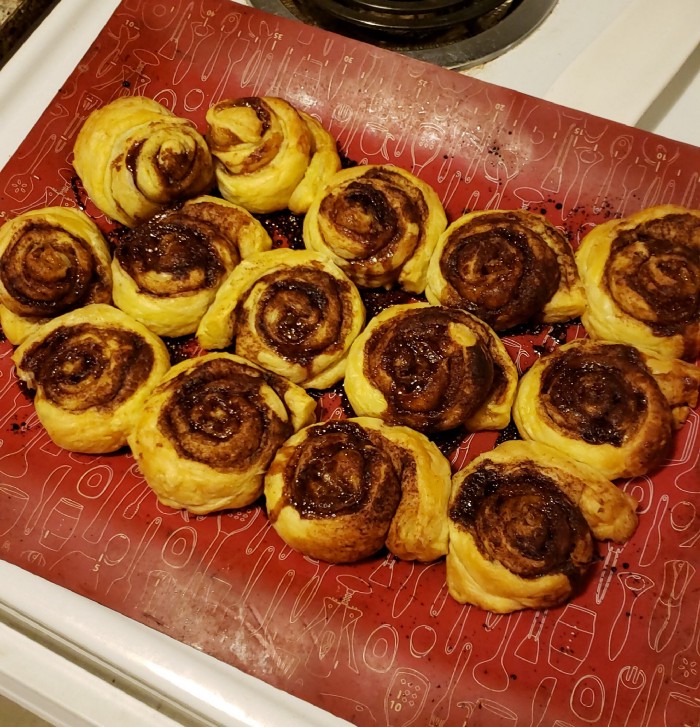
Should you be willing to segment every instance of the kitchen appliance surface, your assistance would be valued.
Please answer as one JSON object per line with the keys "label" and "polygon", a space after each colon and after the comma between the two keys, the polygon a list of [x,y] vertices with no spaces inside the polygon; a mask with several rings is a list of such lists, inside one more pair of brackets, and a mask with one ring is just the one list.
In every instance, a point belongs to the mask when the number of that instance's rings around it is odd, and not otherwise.
{"label": "kitchen appliance surface", "polygon": [[[443,563],[409,564],[384,554],[354,566],[330,566],[299,555],[278,539],[259,505],[209,516],[193,516],[159,505],[127,453],[105,456],[71,455],[54,446],[38,422],[31,401],[14,376],[9,342],[0,342],[0,527],[4,582],[0,594],[3,615],[126,680],[140,699],[162,699],[176,717],[221,724],[279,724],[282,713],[290,724],[455,725],[676,725],[698,713],[698,594],[697,565],[700,415],[695,410],[675,438],[674,451],[658,473],[618,483],[640,501],[641,527],[627,545],[604,545],[583,591],[562,608],[500,616],[456,604],[446,593]],[[81,191],[71,164],[72,144],[86,114],[117,97],[143,93],[203,127],[206,109],[221,98],[280,95],[324,122],[349,160],[398,164],[433,184],[452,220],[467,209],[529,209],[544,214],[576,244],[596,224],[656,204],[671,203],[700,208],[700,149],[507,89],[226,0],[146,2],[123,0],[54,96],[16,107],[4,145],[8,160],[0,175],[0,220],[47,205],[84,206],[106,231],[113,229]],[[586,334],[577,322],[509,334],[503,340],[521,372],[549,349]],[[448,451],[455,470],[509,434],[490,432],[459,438]],[[342,396],[330,391],[319,402],[320,417],[344,416]],[[175,356],[188,355],[187,341],[172,345]],[[15,151],[12,133],[24,139]]]}

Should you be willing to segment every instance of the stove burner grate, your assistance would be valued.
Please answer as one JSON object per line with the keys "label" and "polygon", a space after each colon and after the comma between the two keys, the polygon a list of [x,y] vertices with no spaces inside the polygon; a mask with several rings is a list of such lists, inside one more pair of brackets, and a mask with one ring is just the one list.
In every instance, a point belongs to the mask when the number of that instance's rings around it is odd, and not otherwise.
{"label": "stove burner grate", "polygon": [[253,6],[284,17],[296,19],[354,39],[366,42],[449,68],[462,69],[484,62],[504,52],[529,34],[550,12],[557,0],[250,0]]}

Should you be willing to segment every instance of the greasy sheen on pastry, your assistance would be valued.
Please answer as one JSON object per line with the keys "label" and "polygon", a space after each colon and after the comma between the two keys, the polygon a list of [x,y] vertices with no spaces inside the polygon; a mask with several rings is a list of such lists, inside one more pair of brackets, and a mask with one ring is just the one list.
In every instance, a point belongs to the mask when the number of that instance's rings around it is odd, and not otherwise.
{"label": "greasy sheen on pastry", "polygon": [[175,364],[146,401],[142,413],[128,439],[139,469],[161,503],[197,514],[204,514],[228,508],[239,508],[253,503],[262,493],[264,475],[277,450],[290,435],[314,420],[315,402],[303,389],[232,354],[210,353]]}
{"label": "greasy sheen on pastry", "polygon": [[433,188],[405,170],[389,165],[363,165],[342,170],[332,177],[311,204],[304,220],[304,243],[307,248],[328,253],[358,286],[370,288],[388,288],[395,284],[410,292],[421,293],[425,288],[428,263],[440,235],[446,228],[447,219],[438,195]]}
{"label": "greasy sheen on pastry", "polygon": [[517,370],[505,347],[494,331],[482,321],[463,310],[421,303],[393,305],[373,318],[351,346],[346,367],[344,389],[356,414],[381,418],[389,423],[405,425],[422,432],[438,432],[464,425],[470,431],[504,428],[510,420],[510,412],[517,384]]}
{"label": "greasy sheen on pastry", "polygon": [[574,459],[591,465],[610,479],[644,475],[662,464],[669,453],[674,429],[681,425],[689,410],[697,404],[700,381],[700,369],[691,364],[677,360],[666,362],[647,355],[630,345],[584,339],[561,346],[538,360],[521,378],[513,408],[513,418],[522,438],[549,444]]}
{"label": "greasy sheen on pastry", "polygon": [[53,442],[67,450],[92,454],[113,452],[123,447],[148,395],[170,368],[169,354],[163,342],[145,327],[115,307],[104,304],[91,304],[57,317],[39,327],[15,351],[13,357],[18,377],[30,388],[35,390],[34,403],[37,415]]}
{"label": "greasy sheen on pastry", "polygon": [[8,340],[13,344],[18,345],[40,325],[59,315],[91,303],[110,303],[112,294],[111,257],[107,243],[99,229],[91,219],[80,210],[66,207],[48,207],[23,213],[4,223],[0,229],[0,324]]}
{"label": "greasy sheen on pastry", "polygon": [[280,248],[256,255],[241,263],[220,288],[214,301],[202,319],[197,331],[198,342],[205,349],[225,349],[235,340],[236,353],[307,388],[328,388],[343,378],[348,349],[363,327],[365,320],[365,310],[358,289],[328,257],[311,251]]}
{"label": "greasy sheen on pastry", "polygon": [[482,319],[498,332],[530,321],[561,322],[580,316],[585,306],[583,288],[577,272],[573,249],[566,237],[543,216],[523,210],[505,210],[470,212],[450,224],[439,240],[428,267],[426,297],[433,303],[462,308]]}
{"label": "greasy sheen on pastry", "polygon": [[269,250],[272,243],[262,225],[243,208],[221,199],[205,195],[186,202],[182,206],[161,212],[121,236],[117,244],[112,264],[114,303],[160,336],[175,337],[194,333],[202,317],[214,299],[219,287],[242,259],[260,251]]}
{"label": "greasy sheen on pastry", "polygon": [[451,486],[451,465],[427,437],[406,427],[388,425],[369,416],[315,424],[298,432],[280,448],[265,478],[265,500],[270,521],[276,531],[287,544],[307,556],[332,563],[350,563],[369,557],[385,546],[400,559],[430,562],[447,553],[447,507]]}
{"label": "greasy sheen on pastry", "polygon": [[585,289],[588,303],[582,318],[585,327],[591,337],[631,344],[662,356],[692,361],[700,356],[700,211],[673,205],[650,207],[624,218],[603,223],[592,229],[583,239],[576,253],[576,260]]}
{"label": "greasy sheen on pastry", "polygon": [[74,167],[92,201],[104,214],[130,228],[152,216],[163,208],[210,190],[214,182],[214,167],[212,157],[204,138],[190,120],[179,117],[154,100],[140,96],[118,98],[106,105],[91,112],[78,133],[74,147]]}
{"label": "greasy sheen on pastry", "polygon": [[223,197],[255,213],[267,213],[288,208],[297,215],[303,213],[308,209],[311,199],[330,176],[341,167],[335,140],[318,122],[283,99],[275,97],[246,97],[221,101],[207,110],[207,141],[214,157],[217,183]]}
{"label": "greasy sheen on pastry", "polygon": [[449,593],[460,603],[468,603],[493,612],[506,613],[527,608],[543,609],[561,605],[575,592],[596,555],[596,540],[627,541],[637,528],[636,501],[591,467],[567,458],[548,445],[532,442],[508,441],[477,457],[464,469],[454,475],[449,508],[449,549],[446,560],[446,576]]}

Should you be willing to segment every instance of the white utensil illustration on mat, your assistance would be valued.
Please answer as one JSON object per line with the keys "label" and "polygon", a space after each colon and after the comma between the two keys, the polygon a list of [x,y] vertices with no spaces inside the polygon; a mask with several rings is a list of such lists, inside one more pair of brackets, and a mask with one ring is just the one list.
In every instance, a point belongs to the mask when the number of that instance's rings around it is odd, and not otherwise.
{"label": "white utensil illustration on mat", "polygon": [[534,664],[538,662],[540,650],[540,639],[545,621],[549,612],[546,610],[541,611],[539,610],[534,613],[528,632],[516,648],[515,655],[526,662]]}
{"label": "white utensil illustration on mat", "polygon": [[676,653],[673,660],[671,679],[676,683],[693,690],[697,689],[700,684],[700,607],[696,616],[694,625],[692,638],[686,647]]}
{"label": "white utensil illustration on mat", "polygon": [[610,628],[608,647],[608,655],[611,661],[617,659],[622,651],[628,639],[632,620],[632,614],[640,596],[654,585],[654,581],[646,575],[632,572],[616,572],[617,578],[622,587],[622,600],[616,616]]}
{"label": "white utensil illustration on mat", "polygon": [[571,710],[577,717],[586,722],[591,723],[597,723],[602,715],[606,700],[605,685],[599,676],[588,674],[581,677],[576,683],[572,691],[569,702]]}
{"label": "white utensil illustration on mat", "polygon": [[504,617],[505,625],[501,641],[494,655],[488,659],[474,665],[473,674],[474,679],[486,689],[496,692],[505,691],[510,683],[510,675],[504,666],[504,658],[506,654],[513,634],[521,615],[519,612]]}
{"label": "white utensil illustration on mat", "polygon": [[637,701],[646,682],[645,672],[634,665],[628,665],[622,667],[618,675],[613,703],[607,727],[627,727],[630,715]]}
{"label": "white utensil illustration on mat", "polygon": [[430,683],[422,673],[409,667],[401,667],[395,673],[387,690],[384,701],[385,723],[386,727],[408,727],[416,722],[426,701]]}
{"label": "white utensil illustration on mat", "polygon": [[453,701],[454,693],[472,653],[472,644],[468,641],[462,647],[455,661],[450,679],[441,699],[435,705],[430,715],[428,723],[429,727],[444,727],[444,725],[448,725]]}

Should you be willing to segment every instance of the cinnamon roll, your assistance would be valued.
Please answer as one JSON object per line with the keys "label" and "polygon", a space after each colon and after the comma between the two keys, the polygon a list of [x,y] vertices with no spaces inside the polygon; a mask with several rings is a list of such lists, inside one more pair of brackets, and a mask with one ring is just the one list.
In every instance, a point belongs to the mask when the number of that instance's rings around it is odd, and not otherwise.
{"label": "cinnamon roll", "polygon": [[364,305],[356,286],[325,256],[305,250],[277,249],[254,256],[240,264],[220,289],[215,300],[201,321],[197,333],[199,344],[206,349],[224,349],[235,339],[235,353],[306,388],[328,388],[343,378],[348,349],[363,327],[365,319]]}
{"label": "cinnamon roll", "polygon": [[113,295],[115,304],[161,336],[175,337],[194,333],[202,317],[214,299],[218,289],[242,258],[271,248],[271,240],[260,223],[241,207],[214,197],[202,196],[189,201],[179,207],[162,212],[131,230],[118,241],[112,266],[114,284]]}
{"label": "cinnamon roll", "polygon": [[693,361],[700,356],[700,211],[673,205],[665,205],[646,209],[622,219],[606,222],[592,229],[584,238],[576,253],[576,259],[588,301],[582,320],[590,337],[631,344],[662,356]]}
{"label": "cinnamon roll", "polygon": [[211,353],[175,364],[146,401],[141,415],[129,437],[128,441],[141,472],[161,503],[197,514],[204,514],[228,508],[239,508],[253,503],[262,493],[264,475],[277,450],[290,435],[314,420],[315,402],[303,389],[232,354]]}
{"label": "cinnamon roll", "polygon": [[526,608],[551,608],[565,602],[577,588],[596,555],[596,539],[626,542],[637,528],[636,501],[591,467],[565,457],[549,446],[540,443],[509,441],[478,457],[454,476],[449,508],[449,549],[445,563],[448,591],[459,603],[468,603],[494,612],[505,613]]}
{"label": "cinnamon roll", "polygon": [[109,453],[123,447],[148,395],[168,370],[170,365],[168,352],[163,342],[142,325],[114,307],[104,304],[91,304],[57,317],[40,327],[16,349],[13,358],[18,376],[30,389],[36,389],[34,400],[37,415],[50,437],[58,446],[75,452],[92,453]]}
{"label": "cinnamon roll", "polygon": [[697,404],[700,368],[677,360],[673,366],[666,366],[629,345],[583,339],[562,346],[537,361],[521,378],[513,408],[513,418],[522,438],[552,445],[575,460],[589,464],[610,479],[643,475],[660,465],[669,453],[673,432],[689,409]]}
{"label": "cinnamon roll", "polygon": [[365,165],[342,170],[332,177],[311,204],[304,221],[304,243],[307,248],[330,253],[334,261],[358,286],[372,288],[390,287],[395,284],[410,292],[421,293],[425,288],[428,263],[440,235],[446,229],[447,221],[443,207],[434,189],[407,171],[390,165]]}
{"label": "cinnamon roll", "polygon": [[358,417],[309,426],[290,438],[278,451],[265,478],[265,497],[268,514],[273,527],[286,543],[307,556],[333,563],[348,563],[364,559],[376,553],[386,545],[397,557],[426,562],[444,556],[447,548],[447,505],[450,489],[450,464],[425,436],[405,427],[391,427],[374,418]]}
{"label": "cinnamon roll", "polygon": [[211,107],[207,113],[207,140],[215,158],[216,177],[221,194],[227,199],[238,204],[255,213],[268,213],[288,208],[297,215],[305,212],[313,195],[340,166],[335,140],[316,120],[295,108],[291,103],[277,97],[249,97],[224,100]]}
{"label": "cinnamon roll", "polygon": [[16,345],[26,339],[38,326],[59,315],[88,304],[111,302],[112,280],[110,267],[111,257],[107,243],[99,229],[91,219],[80,210],[63,207],[49,207],[23,213],[5,223],[0,229],[0,324],[8,340]]}
{"label": "cinnamon roll", "polygon": [[508,211],[495,210],[468,213],[452,223],[441,236],[429,263],[426,293],[428,300],[433,303],[462,308],[482,319],[498,332],[530,321],[563,322],[581,315],[585,305],[583,288],[577,272],[573,249],[566,237],[541,215],[522,210]]}
{"label": "cinnamon roll", "polygon": [[118,98],[106,105],[91,112],[78,133],[74,148],[74,167],[92,201],[107,216],[131,228],[171,204],[210,190],[214,182],[213,160],[205,140],[191,121],[177,116],[155,101],[145,97],[135,96]]}
{"label": "cinnamon roll", "polygon": [[463,310],[420,303],[393,305],[373,318],[351,346],[346,368],[344,387],[350,403],[357,414],[380,418],[392,424],[402,424],[423,432],[443,431],[463,425],[469,430],[500,429],[508,424],[517,382],[517,371],[502,342],[484,322]]}

